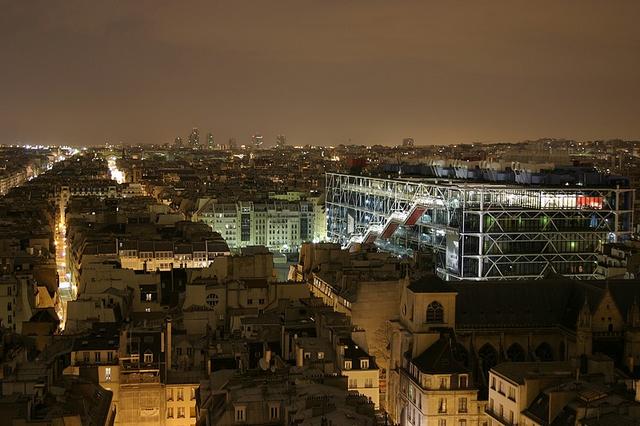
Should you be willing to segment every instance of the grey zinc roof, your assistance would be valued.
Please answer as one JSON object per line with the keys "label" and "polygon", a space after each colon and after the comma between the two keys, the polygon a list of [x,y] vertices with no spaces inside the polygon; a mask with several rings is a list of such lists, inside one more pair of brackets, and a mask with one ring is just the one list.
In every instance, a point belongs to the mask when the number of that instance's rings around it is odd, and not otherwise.
{"label": "grey zinc roof", "polygon": [[432,345],[418,356],[411,361],[422,373],[431,374],[443,374],[468,373],[467,369],[455,359],[452,348],[450,339],[443,335],[439,340]]}

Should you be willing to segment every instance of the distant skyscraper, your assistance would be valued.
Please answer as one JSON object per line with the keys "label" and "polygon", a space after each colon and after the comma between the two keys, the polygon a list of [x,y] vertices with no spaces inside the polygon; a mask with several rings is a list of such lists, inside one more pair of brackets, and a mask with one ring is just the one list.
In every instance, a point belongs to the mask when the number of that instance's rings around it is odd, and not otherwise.
{"label": "distant skyscraper", "polygon": [[255,148],[259,148],[263,145],[264,141],[264,139],[262,135],[258,134],[254,134],[251,139],[252,139],[252,143]]}
{"label": "distant skyscraper", "polygon": [[207,135],[207,147],[209,150],[213,150],[215,147],[215,142],[213,134],[210,131]]}
{"label": "distant skyscraper", "polygon": [[181,148],[183,146],[183,142],[182,138],[178,136],[178,137],[175,138],[174,143],[174,147]]}
{"label": "distant skyscraper", "polygon": [[228,144],[228,149],[232,150],[236,148],[237,143],[236,138],[233,138],[233,137],[229,139]]}
{"label": "distant skyscraper", "polygon": [[402,144],[403,147],[414,147],[414,139],[412,138],[404,138]]}
{"label": "distant skyscraper", "polygon": [[189,137],[189,144],[191,148],[199,148],[200,144],[200,137],[198,128],[193,128],[193,129]]}
{"label": "distant skyscraper", "polygon": [[284,135],[278,135],[276,138],[276,147],[281,148],[285,146],[286,146],[286,136]]}

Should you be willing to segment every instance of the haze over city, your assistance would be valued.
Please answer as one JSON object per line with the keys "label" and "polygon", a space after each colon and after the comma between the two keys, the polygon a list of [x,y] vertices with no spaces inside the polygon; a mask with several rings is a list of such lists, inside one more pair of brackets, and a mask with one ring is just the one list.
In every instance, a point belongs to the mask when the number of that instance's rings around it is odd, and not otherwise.
{"label": "haze over city", "polygon": [[619,1],[305,1],[4,1],[0,4],[0,425],[189,426],[640,426],[640,149],[640,3]]}
{"label": "haze over city", "polygon": [[405,137],[413,137],[418,145],[526,140],[544,137],[561,137],[579,140],[640,138],[638,114],[640,50],[640,3],[635,1],[527,2],[502,1],[463,3],[356,1],[183,2],[151,1],[82,2],[2,1],[0,5],[0,49],[3,64],[0,68],[0,144],[25,143],[88,145],[123,142],[129,144],[170,142],[177,136],[185,137],[193,126],[213,133],[219,142],[233,137],[246,144],[253,133],[261,133],[270,144],[283,132],[293,144],[398,144]]}

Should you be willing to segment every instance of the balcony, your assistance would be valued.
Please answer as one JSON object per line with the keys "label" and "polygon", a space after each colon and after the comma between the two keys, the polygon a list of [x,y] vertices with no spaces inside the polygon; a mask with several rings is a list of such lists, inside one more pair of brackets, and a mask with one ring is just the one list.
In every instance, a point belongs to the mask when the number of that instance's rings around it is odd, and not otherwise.
{"label": "balcony", "polygon": [[501,425],[508,426],[518,426],[518,424],[519,423],[510,421],[503,416],[491,409],[491,408],[487,407],[485,411],[485,412],[490,418],[496,422]]}

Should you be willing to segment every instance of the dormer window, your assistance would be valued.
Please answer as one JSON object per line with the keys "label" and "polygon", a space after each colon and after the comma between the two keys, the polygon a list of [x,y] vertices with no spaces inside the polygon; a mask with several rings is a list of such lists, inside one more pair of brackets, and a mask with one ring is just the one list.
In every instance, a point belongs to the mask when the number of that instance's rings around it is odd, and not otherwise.
{"label": "dormer window", "polygon": [[344,369],[346,370],[348,370],[352,369],[352,362],[351,360],[348,360],[344,361]]}
{"label": "dormer window", "polygon": [[369,367],[369,360],[367,359],[364,359],[360,360],[360,368],[363,369],[368,369]]}
{"label": "dormer window", "polygon": [[428,305],[426,312],[426,322],[431,323],[440,324],[444,322],[444,308],[439,302],[435,301]]}
{"label": "dormer window", "polygon": [[466,375],[463,375],[459,376],[459,387],[462,388],[467,388],[468,382],[468,376]]}
{"label": "dormer window", "polygon": [[153,353],[145,353],[144,356],[144,363],[148,364],[153,362]]}

